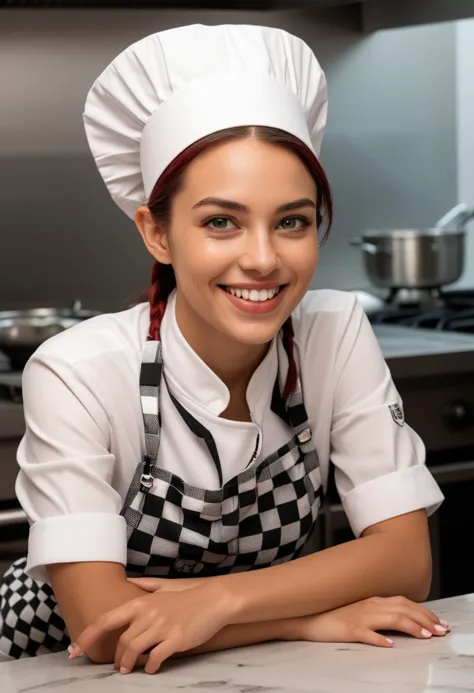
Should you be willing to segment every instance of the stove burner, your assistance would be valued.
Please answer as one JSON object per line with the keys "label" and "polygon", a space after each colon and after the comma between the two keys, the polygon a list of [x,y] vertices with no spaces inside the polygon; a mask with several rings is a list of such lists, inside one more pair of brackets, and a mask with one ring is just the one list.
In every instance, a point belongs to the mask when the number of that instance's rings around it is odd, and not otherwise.
{"label": "stove burner", "polygon": [[[467,333],[474,333],[474,291],[431,292],[431,302],[427,300],[428,296],[424,293],[418,295],[419,299],[425,299],[418,302],[400,302],[401,298],[408,295],[398,292],[388,299],[386,307],[370,316],[371,322],[375,324],[395,324],[439,331],[451,331]],[[415,299],[415,294],[411,292],[410,297]]]}
{"label": "stove burner", "polygon": [[400,288],[398,289],[392,289],[387,299],[387,303],[391,305],[417,305],[440,306],[444,304],[444,300],[440,290],[436,288],[427,289],[409,288]]}

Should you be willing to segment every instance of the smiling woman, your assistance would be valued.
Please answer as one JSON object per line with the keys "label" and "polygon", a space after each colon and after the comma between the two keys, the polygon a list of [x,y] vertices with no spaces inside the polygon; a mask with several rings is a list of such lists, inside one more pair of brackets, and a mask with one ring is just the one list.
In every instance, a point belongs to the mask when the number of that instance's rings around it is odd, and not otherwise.
{"label": "smiling woman", "polygon": [[[282,325],[288,342],[292,339],[291,313],[306,292],[317,265],[318,253],[318,230],[326,212],[328,232],[332,221],[332,199],[326,175],[313,152],[294,136],[274,128],[242,126],[214,133],[193,144],[170,164],[155,185],[147,207],[137,212],[137,223],[148,249],[157,261],[154,268],[150,301],[152,308],[149,337],[159,340],[159,329],[169,295],[176,286],[176,271],[180,279],[180,290],[177,295],[177,314],[186,310],[184,337],[217,375],[231,377],[231,364],[248,360],[247,333],[252,344],[261,341],[264,348],[254,352],[257,365],[274,335]],[[209,189],[220,193],[201,198]],[[221,291],[225,292],[224,298],[230,305],[219,300]],[[198,345],[204,336],[207,346]],[[294,373],[293,366],[288,373],[291,379]],[[289,382],[285,392],[295,383]]]}
{"label": "smiling woman", "polygon": [[[127,49],[98,77],[87,97],[84,120],[92,153],[113,200],[134,221],[154,262],[149,300],[119,314],[98,316],[46,342],[35,354],[24,371],[23,390],[26,432],[19,449],[17,495],[31,522],[28,557],[13,563],[0,584],[0,650],[14,658],[70,648],[71,657],[86,653],[93,661],[112,662],[124,674],[141,664],[153,674],[169,656],[224,648],[273,639],[354,640],[388,648],[394,643],[376,631],[397,629],[421,639],[446,633],[447,625],[418,603],[429,591],[431,560],[426,516],[442,502],[442,495],[426,467],[422,440],[403,422],[393,420],[392,409],[403,407],[368,321],[353,295],[335,291],[308,291],[318,260],[321,230],[329,231],[332,217],[332,194],[318,158],[326,117],[326,82],[318,61],[305,43],[281,30],[246,26],[189,27],[153,34]],[[357,540],[307,556],[300,556],[317,521],[332,462],[338,489]]]}

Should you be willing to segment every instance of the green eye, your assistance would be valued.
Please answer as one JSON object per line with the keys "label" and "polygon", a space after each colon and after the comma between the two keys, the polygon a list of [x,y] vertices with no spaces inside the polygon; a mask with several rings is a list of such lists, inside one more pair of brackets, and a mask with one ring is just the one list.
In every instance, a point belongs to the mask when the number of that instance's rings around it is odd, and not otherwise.
{"label": "green eye", "polygon": [[231,220],[225,217],[213,217],[205,222],[205,225],[210,227],[211,229],[220,231],[224,231],[236,228],[234,224],[231,221]]}
{"label": "green eye", "polygon": [[290,217],[284,219],[280,222],[279,227],[285,230],[300,230],[310,225],[309,220],[304,217],[296,216]]}

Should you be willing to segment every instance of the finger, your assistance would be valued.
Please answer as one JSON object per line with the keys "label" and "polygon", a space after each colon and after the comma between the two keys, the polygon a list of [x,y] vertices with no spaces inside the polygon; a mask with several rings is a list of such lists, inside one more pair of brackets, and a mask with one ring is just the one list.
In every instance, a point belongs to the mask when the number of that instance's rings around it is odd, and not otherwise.
{"label": "finger", "polygon": [[448,630],[438,622],[437,618],[434,622],[425,612],[425,610],[418,609],[414,606],[410,606],[403,609],[403,613],[417,623],[423,628],[430,631],[433,635],[440,636],[444,636]]}
{"label": "finger", "polygon": [[436,614],[426,607],[421,605],[416,605],[420,608],[429,615],[429,616],[435,623],[440,625],[446,629],[447,632],[450,628],[448,622],[441,618]]}
{"label": "finger", "polygon": [[159,590],[164,587],[164,580],[157,578],[128,578],[128,581],[138,586],[145,591],[150,592],[154,592]]}
{"label": "finger", "polygon": [[379,647],[383,647],[390,648],[394,646],[394,641],[389,638],[374,631],[370,629],[360,627],[353,631],[353,637],[352,641]]}
{"label": "finger", "polygon": [[393,601],[403,605],[415,608],[418,611],[423,614],[428,618],[435,624],[439,624],[444,625],[446,622],[441,623],[441,621],[437,615],[432,611],[425,606],[416,602],[410,600],[404,597],[397,597],[392,599]]}
{"label": "finger", "polygon": [[114,660],[114,669],[119,670],[122,664],[122,660],[125,652],[130,643],[140,635],[147,630],[148,626],[149,625],[140,620],[138,620],[131,623],[128,629],[122,633],[117,642]]}
{"label": "finger", "polygon": [[156,673],[160,668],[163,662],[180,649],[176,647],[176,644],[171,640],[167,640],[156,646],[151,652],[148,661],[145,666],[145,672],[151,674]]}
{"label": "finger", "polygon": [[376,619],[377,623],[371,623],[371,627],[377,630],[394,630],[405,633],[419,639],[427,639],[432,637],[432,632],[428,629],[424,628],[410,617],[402,613],[389,612],[382,618]]}
{"label": "finger", "polygon": [[[136,665],[139,657],[151,648],[154,648],[160,642],[158,637],[155,633],[148,629],[148,630],[143,631],[135,638],[129,641],[124,649],[120,663],[119,668],[120,673],[130,673]],[[152,649],[150,655],[153,653],[154,649]],[[148,667],[148,661],[146,665]]]}
{"label": "finger", "polygon": [[134,599],[125,604],[102,615],[97,621],[86,628],[72,645],[72,650],[71,657],[79,656],[89,649],[96,641],[106,633],[119,629],[129,624],[134,615],[135,610]]}

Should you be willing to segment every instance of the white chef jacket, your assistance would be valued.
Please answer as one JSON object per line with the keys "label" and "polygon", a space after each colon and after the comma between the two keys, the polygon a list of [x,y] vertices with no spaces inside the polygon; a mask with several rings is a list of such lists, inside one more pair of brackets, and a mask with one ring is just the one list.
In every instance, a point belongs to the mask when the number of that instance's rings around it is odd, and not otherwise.
{"label": "white chef jacket", "polygon": [[[149,305],[145,303],[119,313],[102,315],[75,326],[45,342],[29,361],[22,376],[26,432],[17,451],[20,470],[16,485],[17,496],[31,523],[27,567],[30,577],[48,581],[44,565],[60,562],[110,561],[126,564],[126,523],[120,512],[135,470],[146,452],[139,386],[141,355],[149,327]],[[312,439],[320,459],[323,482],[326,486],[330,459],[334,463],[336,483],[345,512],[356,536],[375,523],[422,508],[431,514],[443,500],[441,491],[425,465],[425,447],[417,434],[393,415],[390,407],[402,404],[370,324],[353,293],[321,290],[308,292],[293,314],[295,352]],[[170,297],[161,328],[164,368],[169,389],[184,407],[212,433],[220,455],[224,483],[247,467],[259,438],[258,458],[263,459],[291,438],[289,426],[270,410],[272,392],[278,370],[276,339],[249,382],[247,396],[252,422],[239,422],[218,418],[229,403],[229,391],[186,342],[176,323],[174,294]],[[157,466],[170,470],[189,484],[208,489],[220,488],[216,470],[204,442],[193,435],[171,401],[166,386],[159,391],[162,426]]]}

